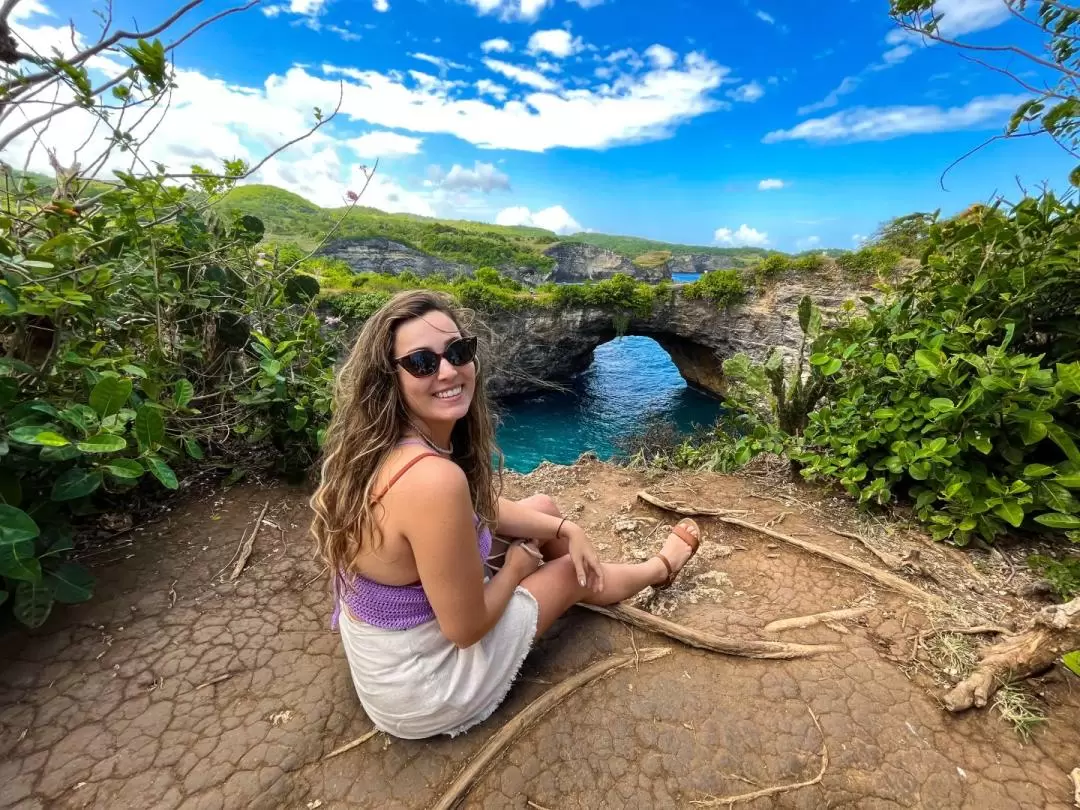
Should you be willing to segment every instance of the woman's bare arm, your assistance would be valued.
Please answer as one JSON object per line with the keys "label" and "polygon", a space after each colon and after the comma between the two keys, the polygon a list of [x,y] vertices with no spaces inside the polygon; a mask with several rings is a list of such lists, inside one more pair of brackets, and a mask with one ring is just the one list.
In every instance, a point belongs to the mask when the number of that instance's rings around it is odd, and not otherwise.
{"label": "woman's bare arm", "polygon": [[534,540],[541,546],[555,537],[561,523],[563,537],[568,536],[567,529],[576,525],[568,520],[563,523],[563,518],[553,516],[504,498],[499,498],[496,533],[504,537],[527,538]]}
{"label": "woman's bare arm", "polygon": [[508,555],[506,564],[485,586],[483,564],[478,551],[477,537],[468,485],[464,472],[450,460],[430,459],[414,467],[392,490],[393,501],[386,505],[394,510],[396,520],[411,546],[420,580],[443,634],[458,647],[468,647],[482,639],[501,617],[518,583],[534,569],[526,553]]}

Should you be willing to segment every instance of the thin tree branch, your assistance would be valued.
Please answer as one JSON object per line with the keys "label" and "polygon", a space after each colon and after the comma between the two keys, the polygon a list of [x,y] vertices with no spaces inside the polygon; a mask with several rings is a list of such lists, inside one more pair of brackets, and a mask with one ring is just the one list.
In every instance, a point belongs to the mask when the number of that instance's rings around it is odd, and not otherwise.
{"label": "thin tree branch", "polygon": [[1041,129],[1023,133],[1007,134],[1000,134],[992,136],[981,144],[969,150],[949,164],[943,171],[939,178],[939,184],[943,191],[948,191],[944,184],[946,175],[956,166],[964,160],[969,157],[998,140],[1002,140],[1040,135],[1048,132],[1044,129]]}

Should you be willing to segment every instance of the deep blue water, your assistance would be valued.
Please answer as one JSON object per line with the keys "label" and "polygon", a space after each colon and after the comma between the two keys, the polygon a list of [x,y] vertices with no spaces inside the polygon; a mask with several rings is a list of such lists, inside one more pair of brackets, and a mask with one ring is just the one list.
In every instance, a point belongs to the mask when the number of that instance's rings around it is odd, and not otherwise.
{"label": "deep blue water", "polygon": [[597,347],[593,365],[573,380],[567,393],[549,393],[514,401],[502,407],[497,439],[509,469],[521,472],[531,471],[544,459],[557,463],[573,463],[584,451],[591,450],[605,460],[617,454],[615,440],[640,430],[651,417],[675,423],[680,429],[688,432],[696,425],[711,425],[719,412],[718,401],[688,387],[665,351],[650,338],[629,335]]}

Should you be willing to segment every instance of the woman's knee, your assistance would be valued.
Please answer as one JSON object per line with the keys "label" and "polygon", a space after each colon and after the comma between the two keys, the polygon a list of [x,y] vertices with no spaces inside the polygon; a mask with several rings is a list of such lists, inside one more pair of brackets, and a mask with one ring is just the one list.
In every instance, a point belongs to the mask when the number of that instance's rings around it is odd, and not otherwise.
{"label": "woman's knee", "polygon": [[538,493],[519,501],[520,504],[541,512],[552,515],[557,516],[561,515],[559,508],[553,499],[549,496],[542,493]]}

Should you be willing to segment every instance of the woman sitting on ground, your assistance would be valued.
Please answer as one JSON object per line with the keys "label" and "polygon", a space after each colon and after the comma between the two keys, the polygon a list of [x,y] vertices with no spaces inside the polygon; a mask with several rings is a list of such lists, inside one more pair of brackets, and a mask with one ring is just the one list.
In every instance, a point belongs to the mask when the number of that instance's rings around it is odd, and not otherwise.
{"label": "woman sitting on ground", "polygon": [[[335,612],[359,701],[376,727],[401,739],[460,733],[487,718],[505,697],[534,640],[577,601],[608,606],[651,586],[667,587],[696,550],[700,531],[691,519],[681,522],[652,560],[637,564],[601,564],[583,529],[561,515],[553,500],[541,494],[516,502],[500,498],[501,465],[493,470],[494,433],[475,336],[447,297],[427,291],[400,292],[367,320],[336,382],[334,415],[327,431],[320,485],[312,499],[314,536],[334,578]],[[503,551],[491,557],[492,534],[517,540],[503,542]]]}

